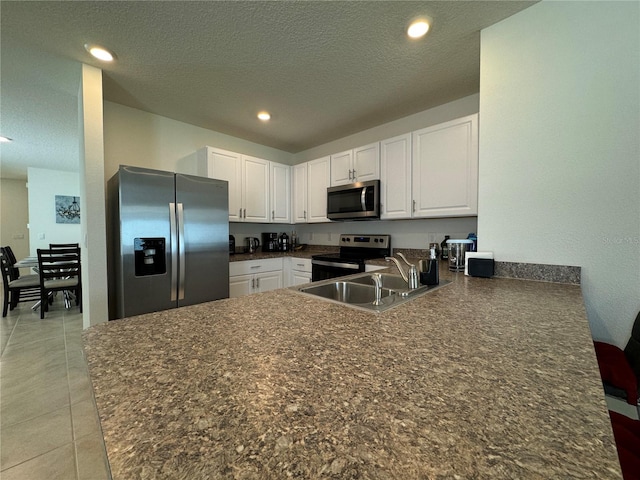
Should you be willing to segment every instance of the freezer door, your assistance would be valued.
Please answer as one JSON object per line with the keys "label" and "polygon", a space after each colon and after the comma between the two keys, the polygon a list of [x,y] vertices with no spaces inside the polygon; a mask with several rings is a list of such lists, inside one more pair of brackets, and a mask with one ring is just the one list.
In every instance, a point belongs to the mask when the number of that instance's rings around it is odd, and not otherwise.
{"label": "freezer door", "polygon": [[120,257],[117,261],[121,262],[119,285],[116,291],[117,299],[117,319],[145,313],[175,308],[177,304],[176,300],[172,300],[172,277],[178,278],[171,252],[178,247],[172,242],[171,227],[171,219],[175,217],[175,211],[170,208],[175,202],[174,173],[165,172],[126,166],[119,169],[119,204],[120,216],[119,223]]}
{"label": "freezer door", "polygon": [[179,237],[178,246],[179,255],[178,296],[178,305],[183,306],[221,299],[229,297],[229,263],[228,182],[219,180],[180,174],[176,174],[176,201]]}

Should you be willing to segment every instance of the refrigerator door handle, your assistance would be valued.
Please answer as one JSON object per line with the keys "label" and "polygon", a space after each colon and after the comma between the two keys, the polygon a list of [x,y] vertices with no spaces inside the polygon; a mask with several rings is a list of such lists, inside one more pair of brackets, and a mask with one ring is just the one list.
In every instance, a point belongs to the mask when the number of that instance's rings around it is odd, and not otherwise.
{"label": "refrigerator door handle", "polygon": [[178,245],[179,255],[179,267],[178,290],[178,300],[183,300],[185,293],[185,272],[186,268],[185,263],[186,263],[185,250],[184,218],[183,203],[177,203],[177,214],[179,241]]}
{"label": "refrigerator door handle", "polygon": [[171,257],[171,301],[177,301],[178,270],[177,272],[178,264],[178,248],[177,244],[178,240],[178,235],[176,221],[176,207],[175,203],[169,203],[170,233]]}

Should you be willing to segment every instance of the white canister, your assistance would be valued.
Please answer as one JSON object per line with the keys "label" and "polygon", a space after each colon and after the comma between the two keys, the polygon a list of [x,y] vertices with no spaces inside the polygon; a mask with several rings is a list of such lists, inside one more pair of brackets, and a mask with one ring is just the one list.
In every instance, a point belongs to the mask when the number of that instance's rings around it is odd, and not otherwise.
{"label": "white canister", "polygon": [[465,256],[467,251],[470,251],[473,244],[473,241],[469,239],[449,239],[447,243],[449,250],[448,258],[449,260],[449,270],[456,272],[465,270]]}

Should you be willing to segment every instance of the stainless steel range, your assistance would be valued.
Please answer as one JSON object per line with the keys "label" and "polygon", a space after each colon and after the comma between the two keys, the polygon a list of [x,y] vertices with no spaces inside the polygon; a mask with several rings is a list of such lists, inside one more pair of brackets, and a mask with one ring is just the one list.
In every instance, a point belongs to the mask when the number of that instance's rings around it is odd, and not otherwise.
{"label": "stainless steel range", "polygon": [[342,234],[339,241],[340,249],[339,253],[316,255],[312,256],[312,281],[324,280],[365,271],[365,261],[369,259],[382,258],[391,254],[391,242],[390,235],[364,235]]}

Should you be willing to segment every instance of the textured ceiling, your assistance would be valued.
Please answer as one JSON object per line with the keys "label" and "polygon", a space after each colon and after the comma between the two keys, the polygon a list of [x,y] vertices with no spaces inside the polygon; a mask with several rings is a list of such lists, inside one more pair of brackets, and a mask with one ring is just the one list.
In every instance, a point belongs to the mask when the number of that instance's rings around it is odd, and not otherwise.
{"label": "textured ceiling", "polygon": [[[290,152],[297,152],[479,91],[479,31],[535,3],[514,1],[258,1],[155,2],[151,1],[53,2],[0,2],[2,78],[0,132],[17,140],[2,148],[2,177],[16,173],[16,162],[33,162],[29,155],[40,155],[52,140],[63,152],[78,145],[72,141],[76,130],[78,74],[80,61],[104,69],[104,99]],[[411,18],[427,15],[433,19],[432,31],[422,40],[409,40],[403,32]],[[86,43],[100,43],[117,53],[117,62],[106,66],[91,59],[82,47]],[[256,112],[264,108],[272,113],[272,120],[266,124],[256,120]],[[23,150],[15,143],[25,140],[39,144]]]}

